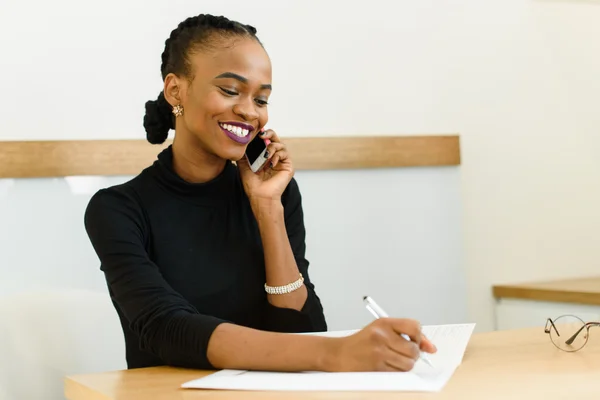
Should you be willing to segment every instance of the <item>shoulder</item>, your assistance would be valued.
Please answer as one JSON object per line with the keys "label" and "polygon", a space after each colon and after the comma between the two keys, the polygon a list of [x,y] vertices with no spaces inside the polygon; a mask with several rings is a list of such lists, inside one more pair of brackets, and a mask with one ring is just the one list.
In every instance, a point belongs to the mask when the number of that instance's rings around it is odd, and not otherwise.
{"label": "shoulder", "polygon": [[132,184],[134,180],[100,189],[95,193],[91,197],[87,207],[87,211],[101,211],[109,207],[134,207],[139,206],[139,204],[135,190]]}
{"label": "shoulder", "polygon": [[144,211],[135,187],[135,184],[139,178],[139,176],[130,181],[98,190],[90,199],[84,213],[84,222],[87,230],[93,229],[98,226],[108,224],[121,227],[125,224],[134,223],[141,229],[144,224]]}

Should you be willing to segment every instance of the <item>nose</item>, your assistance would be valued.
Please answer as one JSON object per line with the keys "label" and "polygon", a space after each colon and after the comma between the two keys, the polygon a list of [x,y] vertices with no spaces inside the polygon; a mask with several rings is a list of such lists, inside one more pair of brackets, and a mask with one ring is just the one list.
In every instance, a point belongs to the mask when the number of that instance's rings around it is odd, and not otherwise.
{"label": "nose", "polygon": [[247,121],[252,121],[258,119],[259,115],[256,109],[256,107],[252,99],[245,100],[240,100],[233,108],[234,113],[238,115]]}

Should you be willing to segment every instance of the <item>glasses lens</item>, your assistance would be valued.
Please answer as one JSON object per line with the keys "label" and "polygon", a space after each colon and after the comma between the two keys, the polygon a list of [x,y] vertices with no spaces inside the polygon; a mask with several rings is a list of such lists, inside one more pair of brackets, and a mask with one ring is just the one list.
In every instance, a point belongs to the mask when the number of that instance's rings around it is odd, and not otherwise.
{"label": "glasses lens", "polygon": [[553,320],[553,324],[549,324],[549,334],[552,341],[555,346],[564,351],[573,352],[582,348],[586,343],[588,339],[588,332],[583,320],[575,316],[569,315],[565,315]]}

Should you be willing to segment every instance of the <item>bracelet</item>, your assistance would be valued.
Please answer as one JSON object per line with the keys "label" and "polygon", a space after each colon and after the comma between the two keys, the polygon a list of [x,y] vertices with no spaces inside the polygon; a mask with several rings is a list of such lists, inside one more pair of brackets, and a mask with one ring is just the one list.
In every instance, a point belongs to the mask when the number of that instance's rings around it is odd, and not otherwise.
{"label": "bracelet", "polygon": [[285,294],[290,293],[298,289],[302,286],[304,279],[300,272],[300,278],[294,282],[283,286],[277,286],[275,287],[269,286],[265,283],[264,288],[265,286],[265,291],[269,294]]}

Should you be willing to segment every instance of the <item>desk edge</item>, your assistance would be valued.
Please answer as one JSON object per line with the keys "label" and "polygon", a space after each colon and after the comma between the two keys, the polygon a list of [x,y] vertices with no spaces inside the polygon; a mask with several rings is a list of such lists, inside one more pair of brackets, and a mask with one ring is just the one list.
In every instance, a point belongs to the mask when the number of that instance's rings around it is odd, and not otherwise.
{"label": "desk edge", "polygon": [[600,293],[565,290],[535,288],[522,286],[500,285],[493,285],[493,296],[498,299],[507,298],[540,301],[567,303],[573,303],[591,305],[600,305]]}
{"label": "desk edge", "polygon": [[81,383],[76,380],[76,376],[68,376],[63,379],[64,389],[64,394],[66,399],[69,400],[115,400],[103,394],[94,389],[87,386]]}

